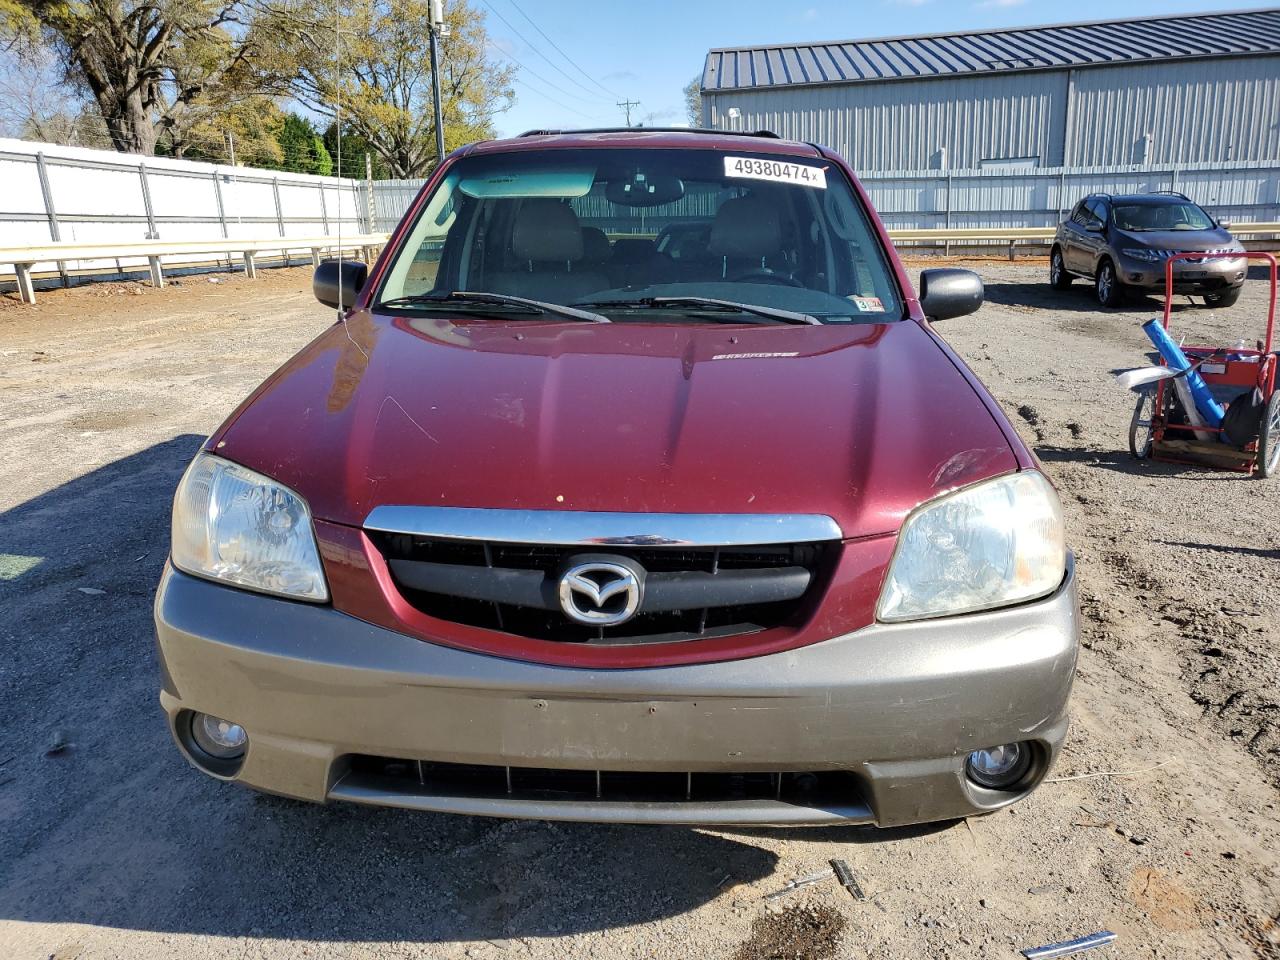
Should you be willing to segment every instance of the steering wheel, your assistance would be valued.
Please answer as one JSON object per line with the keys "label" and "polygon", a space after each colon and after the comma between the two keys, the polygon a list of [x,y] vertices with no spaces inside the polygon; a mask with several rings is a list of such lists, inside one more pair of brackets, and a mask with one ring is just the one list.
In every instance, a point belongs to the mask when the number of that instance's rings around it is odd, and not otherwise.
{"label": "steering wheel", "polygon": [[765,283],[771,283],[796,287],[804,287],[803,283],[793,277],[775,272],[766,268],[759,268],[728,279],[732,282]]}

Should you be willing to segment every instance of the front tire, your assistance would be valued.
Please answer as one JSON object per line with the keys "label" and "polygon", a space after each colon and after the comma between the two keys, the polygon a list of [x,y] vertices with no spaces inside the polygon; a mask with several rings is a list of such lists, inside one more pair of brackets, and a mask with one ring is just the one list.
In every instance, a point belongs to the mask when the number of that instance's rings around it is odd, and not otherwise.
{"label": "front tire", "polygon": [[1265,408],[1260,429],[1257,450],[1257,471],[1260,478],[1269,478],[1280,473],[1280,388],[1273,392]]}
{"label": "front tire", "polygon": [[1099,303],[1104,307],[1113,308],[1121,306],[1125,300],[1125,291],[1116,273],[1115,267],[1110,260],[1104,260],[1098,265],[1095,281],[1095,292]]}
{"label": "front tire", "polygon": [[1154,431],[1153,422],[1155,411],[1156,390],[1152,389],[1139,392],[1129,430],[1129,448],[1132,456],[1136,459],[1145,459],[1150,456]]}
{"label": "front tire", "polygon": [[1227,288],[1218,292],[1204,294],[1205,305],[1214,309],[1229,307],[1235,304],[1241,296],[1243,285]]}
{"label": "front tire", "polygon": [[1049,283],[1052,289],[1060,291],[1068,289],[1071,285],[1073,277],[1067,271],[1064,265],[1060,249],[1056,247],[1051,251]]}

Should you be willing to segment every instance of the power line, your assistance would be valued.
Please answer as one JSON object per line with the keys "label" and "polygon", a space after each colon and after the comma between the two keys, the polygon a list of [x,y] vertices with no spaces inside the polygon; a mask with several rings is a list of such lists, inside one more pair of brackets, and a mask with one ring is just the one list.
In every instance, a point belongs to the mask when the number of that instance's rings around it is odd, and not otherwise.
{"label": "power line", "polygon": [[[585,95],[599,98],[600,94],[590,90],[578,80],[571,76],[558,65],[551,60],[535,45],[531,42],[498,10],[487,0],[482,0],[486,7],[493,13],[522,41],[537,54],[550,66],[562,75],[567,80],[583,90]],[[583,94],[561,91],[570,96],[582,96]]]}
{"label": "power line", "polygon": [[557,45],[553,39],[543,31],[539,25],[513,0],[507,1],[539,32],[564,59],[593,84],[611,97],[619,95],[604,86],[584,70]]}
{"label": "power line", "polygon": [[[567,96],[573,97],[574,95],[552,84],[535,72],[531,70],[520,61],[510,54],[504,51],[491,41],[485,40],[486,44],[495,52],[523,69],[527,70],[540,80]],[[545,98],[558,106],[587,120],[595,120],[593,116],[587,114],[558,100],[554,97],[529,85],[527,79],[517,77],[518,82],[528,86],[531,91]]]}

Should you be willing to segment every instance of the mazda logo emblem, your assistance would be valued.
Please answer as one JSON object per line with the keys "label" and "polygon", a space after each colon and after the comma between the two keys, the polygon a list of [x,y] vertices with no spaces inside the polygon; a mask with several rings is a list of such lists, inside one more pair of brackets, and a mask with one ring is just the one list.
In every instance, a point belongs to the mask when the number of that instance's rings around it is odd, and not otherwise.
{"label": "mazda logo emblem", "polygon": [[560,576],[558,591],[560,605],[565,615],[575,622],[596,627],[614,626],[627,622],[635,616],[642,601],[644,576],[643,568],[623,558],[597,558],[575,557]]}

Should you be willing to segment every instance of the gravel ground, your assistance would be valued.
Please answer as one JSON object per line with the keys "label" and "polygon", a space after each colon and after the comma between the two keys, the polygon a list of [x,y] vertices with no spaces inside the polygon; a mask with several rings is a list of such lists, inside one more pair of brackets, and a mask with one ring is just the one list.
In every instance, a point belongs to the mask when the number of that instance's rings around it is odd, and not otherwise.
{"label": "gravel ground", "polygon": [[[255,384],[331,320],[311,299],[306,270],[265,271],[259,279],[190,277],[162,292],[123,283],[42,294],[37,307],[0,303],[0,760],[0,958],[424,957],[1014,958],[1020,948],[1111,928],[1120,940],[1097,957],[1280,957],[1280,793],[1280,482],[1130,460],[1124,446],[1132,399],[1109,383],[1111,370],[1141,364],[1147,344],[1138,327],[1158,303],[1100,314],[1083,289],[1050,293],[1041,263],[981,262],[990,301],[980,314],[941,327],[1002,402],[1061,490],[1081,576],[1085,632],[1069,744],[1055,777],[1024,803],[990,817],[914,830],[725,831],[508,822],[279,801],[217,783],[190,769],[171,745],[157,703],[149,605],[166,550],[169,501],[178,476],[200,441]],[[1178,329],[1230,344],[1260,328],[1260,282],[1233,310],[1179,309]],[[835,858],[848,860],[868,897],[860,903],[829,880],[766,903],[762,897]]]}

